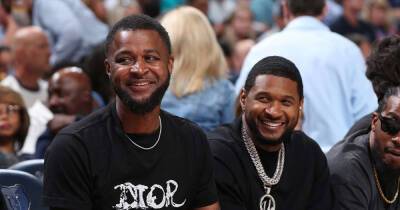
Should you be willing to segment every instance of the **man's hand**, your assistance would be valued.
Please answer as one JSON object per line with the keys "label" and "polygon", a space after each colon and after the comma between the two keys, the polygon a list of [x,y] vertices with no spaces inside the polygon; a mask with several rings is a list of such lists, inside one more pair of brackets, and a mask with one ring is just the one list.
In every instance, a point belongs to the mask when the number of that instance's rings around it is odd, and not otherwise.
{"label": "man's hand", "polygon": [[76,115],[75,115],[56,114],[55,114],[53,119],[49,121],[48,126],[48,127],[51,131],[51,132],[55,134],[63,128],[70,124],[76,120]]}

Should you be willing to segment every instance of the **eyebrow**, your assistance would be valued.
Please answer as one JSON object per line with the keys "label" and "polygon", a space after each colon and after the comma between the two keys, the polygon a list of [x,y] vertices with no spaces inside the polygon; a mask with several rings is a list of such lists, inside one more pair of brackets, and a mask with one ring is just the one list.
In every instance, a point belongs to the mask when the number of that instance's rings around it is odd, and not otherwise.
{"label": "eyebrow", "polygon": [[[272,95],[268,92],[264,91],[261,91],[257,93],[256,92],[255,96],[264,95],[266,95],[270,96]],[[287,99],[295,100],[295,97],[288,95],[283,95],[282,98]]]}
{"label": "eyebrow", "polygon": [[145,49],[144,52],[147,53],[154,53],[159,54],[159,51],[155,49]]}

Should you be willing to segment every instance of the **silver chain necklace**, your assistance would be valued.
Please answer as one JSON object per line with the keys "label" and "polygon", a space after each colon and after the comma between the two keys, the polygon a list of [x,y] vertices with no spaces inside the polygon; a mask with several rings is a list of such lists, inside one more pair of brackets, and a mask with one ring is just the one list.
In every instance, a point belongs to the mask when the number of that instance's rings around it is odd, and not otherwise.
{"label": "silver chain necklace", "polygon": [[159,115],[159,120],[160,128],[157,140],[155,141],[157,142],[153,143],[155,144],[149,147],[145,147],[141,146],[136,143],[125,133],[124,133],[127,138],[129,139],[132,144],[139,148],[143,150],[150,150],[154,148],[156,145],[157,147],[158,142],[159,142],[162,131],[162,124],[160,116]]}
{"label": "silver chain necklace", "polygon": [[268,177],[268,176],[265,172],[264,168],[262,164],[255,146],[251,138],[248,134],[248,128],[245,119],[244,114],[242,117],[242,137],[246,148],[254,165],[259,176],[263,184],[263,187],[266,193],[266,194],[261,197],[259,205],[260,210],[276,210],[276,203],[274,197],[270,194],[272,186],[277,184],[280,180],[283,171],[285,159],[285,148],[283,143],[279,151],[276,169],[272,178]]}

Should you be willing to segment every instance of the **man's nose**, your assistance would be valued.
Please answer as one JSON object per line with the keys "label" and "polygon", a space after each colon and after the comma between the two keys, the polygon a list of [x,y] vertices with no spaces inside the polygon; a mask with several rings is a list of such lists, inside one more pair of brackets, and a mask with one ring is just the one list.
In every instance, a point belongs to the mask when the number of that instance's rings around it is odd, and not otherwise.
{"label": "man's nose", "polygon": [[273,117],[279,117],[281,114],[281,105],[277,102],[273,102],[269,103],[265,109],[265,113],[270,116]]}
{"label": "man's nose", "polygon": [[148,69],[145,62],[144,63],[143,59],[138,59],[137,62],[136,62],[131,66],[130,71],[132,73],[139,74],[143,74],[147,72],[148,70]]}

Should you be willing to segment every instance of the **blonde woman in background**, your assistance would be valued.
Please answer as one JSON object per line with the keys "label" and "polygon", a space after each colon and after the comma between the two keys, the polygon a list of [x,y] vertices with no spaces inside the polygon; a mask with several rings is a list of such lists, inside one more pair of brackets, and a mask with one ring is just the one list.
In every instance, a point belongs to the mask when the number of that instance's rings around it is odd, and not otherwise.
{"label": "blonde woman in background", "polygon": [[163,99],[161,106],[163,109],[176,115],[193,121],[206,131],[209,131],[221,124],[231,122],[234,117],[234,90],[232,85],[227,78],[228,68],[222,50],[219,45],[213,30],[206,16],[198,10],[192,7],[184,6],[171,11],[162,18],[161,23],[166,29],[170,36],[172,47],[172,53],[175,59],[170,85]]}

